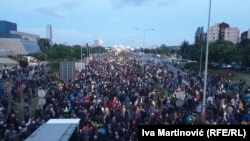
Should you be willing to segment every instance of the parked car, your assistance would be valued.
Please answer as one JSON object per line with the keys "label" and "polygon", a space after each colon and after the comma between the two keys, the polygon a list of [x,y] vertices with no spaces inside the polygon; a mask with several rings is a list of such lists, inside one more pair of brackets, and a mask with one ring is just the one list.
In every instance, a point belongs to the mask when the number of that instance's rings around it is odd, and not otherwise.
{"label": "parked car", "polygon": [[221,68],[229,68],[227,69],[234,67],[230,64],[224,64],[224,62],[221,66]]}

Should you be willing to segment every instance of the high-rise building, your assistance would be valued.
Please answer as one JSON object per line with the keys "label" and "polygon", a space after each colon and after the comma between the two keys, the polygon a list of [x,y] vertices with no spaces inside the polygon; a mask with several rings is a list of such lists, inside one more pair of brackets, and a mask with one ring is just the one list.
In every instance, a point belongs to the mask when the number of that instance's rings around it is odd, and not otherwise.
{"label": "high-rise building", "polygon": [[198,27],[195,33],[195,43],[200,43],[205,41],[205,39],[204,28],[202,27]]}
{"label": "high-rise building", "polygon": [[99,41],[98,40],[94,40],[94,42],[93,46],[97,47],[98,45],[99,47]]}
{"label": "high-rise building", "polygon": [[230,26],[230,25],[224,22],[221,23],[217,25],[219,25],[219,39],[222,40],[225,38],[225,30],[231,27]]}
{"label": "high-rise building", "polygon": [[248,30],[247,39],[250,39],[250,29]]}
{"label": "high-rise building", "polygon": [[239,29],[235,27],[233,28],[225,28],[225,31],[224,40],[230,41],[235,44],[239,42]]}
{"label": "high-rise building", "polygon": [[250,28],[249,30],[242,32],[241,35],[240,39],[242,40],[246,39],[250,39]]}
{"label": "high-rise building", "polygon": [[219,39],[219,33],[220,29],[219,24],[216,24],[212,26],[209,28],[208,34],[207,32],[208,40],[210,42],[211,42],[215,41]]}
{"label": "high-rise building", "polygon": [[103,40],[102,36],[100,36],[98,42],[98,46],[103,46]]}
{"label": "high-rise building", "polygon": [[230,27],[229,24],[223,22],[219,24],[218,23],[210,27],[207,35],[208,37],[208,41],[211,42],[218,40],[225,40],[230,41],[235,44],[239,42],[239,29],[235,27]]}
{"label": "high-rise building", "polygon": [[51,43],[52,41],[52,26],[49,24],[47,24],[46,32],[47,34],[47,40],[48,38]]}
{"label": "high-rise building", "polygon": [[241,38],[240,36],[241,40],[248,39],[248,31],[245,31],[241,33]]}
{"label": "high-rise building", "polygon": [[93,45],[93,46],[97,47],[98,46],[103,46],[103,39],[101,35],[99,38],[100,39],[95,39]]}

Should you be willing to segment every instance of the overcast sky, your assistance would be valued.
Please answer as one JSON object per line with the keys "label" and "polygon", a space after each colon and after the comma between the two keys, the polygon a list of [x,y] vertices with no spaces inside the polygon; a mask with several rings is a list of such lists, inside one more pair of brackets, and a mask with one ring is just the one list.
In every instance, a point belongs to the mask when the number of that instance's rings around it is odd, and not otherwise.
{"label": "overcast sky", "polygon": [[[42,39],[46,37],[46,25],[51,23],[53,31],[53,42],[60,43],[76,44],[81,45],[87,43],[91,43],[102,35],[105,46],[112,46],[121,44],[139,46],[143,46],[143,31],[145,30],[145,46],[166,44],[168,46],[179,45],[185,40],[192,44],[194,40],[194,35],[197,27],[203,26],[206,33],[208,24],[209,0],[0,0],[0,20],[5,20],[16,23],[18,27],[18,31],[26,32],[39,35]],[[216,23],[226,22],[232,27],[238,27],[241,32],[250,29],[250,0],[212,0],[210,27]],[[135,28],[144,29],[142,30],[135,30]],[[156,29],[154,30],[146,30],[148,29]]]}

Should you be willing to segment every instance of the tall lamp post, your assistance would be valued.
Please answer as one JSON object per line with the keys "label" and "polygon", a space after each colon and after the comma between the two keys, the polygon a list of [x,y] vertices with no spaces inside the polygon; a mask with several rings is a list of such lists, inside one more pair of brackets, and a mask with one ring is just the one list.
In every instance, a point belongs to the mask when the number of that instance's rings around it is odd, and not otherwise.
{"label": "tall lamp post", "polygon": [[203,95],[203,99],[202,112],[201,117],[202,115],[202,121],[204,122],[206,118],[205,119],[206,115],[206,97],[207,81],[207,74],[208,58],[209,42],[208,40],[209,34],[210,21],[211,7],[211,0],[209,0],[209,7],[208,22],[207,32],[206,47],[206,53],[205,68],[204,82]]}
{"label": "tall lamp post", "polygon": [[86,45],[86,53],[85,57],[86,55],[85,62],[85,68],[86,66],[85,70],[86,68],[86,72],[88,72],[89,62],[90,53],[90,49],[89,44],[91,42],[87,42]]}
{"label": "tall lamp post", "polygon": [[196,43],[196,46],[197,44],[200,48],[200,53],[199,66],[199,76],[201,76],[201,72],[202,64],[202,43]]}
{"label": "tall lamp post", "polygon": [[202,62],[202,44],[200,44],[200,61],[199,72],[199,76],[201,76],[201,72]]}
{"label": "tall lamp post", "polygon": [[81,46],[81,72],[83,69],[83,55],[82,50],[83,46]]}
{"label": "tall lamp post", "polygon": [[[143,40],[142,53],[142,59],[143,61],[144,59],[144,54],[145,40],[145,35],[146,31],[154,30],[156,29],[147,29],[135,28],[135,30],[139,30],[143,31]],[[144,74],[144,65],[142,60],[142,74],[143,72]]]}
{"label": "tall lamp post", "polygon": [[131,36],[127,37],[133,40],[131,40],[132,42],[132,46],[133,50],[135,47],[135,39],[138,38],[139,38],[139,36],[133,37],[129,37]]}

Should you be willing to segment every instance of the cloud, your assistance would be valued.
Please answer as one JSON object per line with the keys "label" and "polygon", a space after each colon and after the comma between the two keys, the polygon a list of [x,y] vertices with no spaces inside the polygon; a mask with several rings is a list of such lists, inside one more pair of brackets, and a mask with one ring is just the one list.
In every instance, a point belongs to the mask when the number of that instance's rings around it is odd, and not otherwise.
{"label": "cloud", "polygon": [[140,6],[146,4],[146,3],[154,1],[155,0],[113,0],[111,1],[114,8],[120,8],[128,6]]}
{"label": "cloud", "polygon": [[67,10],[71,10],[81,5],[81,1],[79,0],[72,0],[68,1],[64,0],[60,0],[62,1],[58,1],[55,3],[50,5],[46,4],[42,5],[44,4],[38,4],[40,5],[34,8],[33,9],[38,12],[45,15],[60,19],[64,19],[68,18],[67,13],[66,15],[67,11]]}
{"label": "cloud", "polygon": [[164,6],[170,6],[174,5],[179,1],[177,0],[164,0],[160,1],[156,4],[161,7]]}
{"label": "cloud", "polygon": [[35,12],[36,11],[42,14],[56,18],[61,19],[66,19],[67,17],[68,16],[63,13],[59,11],[52,11],[51,8],[47,7],[38,7],[40,8],[35,8]]}
{"label": "cloud", "polygon": [[156,6],[154,5],[161,6],[170,6],[176,3],[179,0],[111,0],[113,7],[118,8],[122,8],[128,6],[140,6],[151,5]]}
{"label": "cloud", "polygon": [[81,5],[82,2],[79,0],[72,0],[68,1],[64,0],[65,1],[60,1],[62,2],[58,3],[57,7],[59,8],[72,9],[77,7]]}

